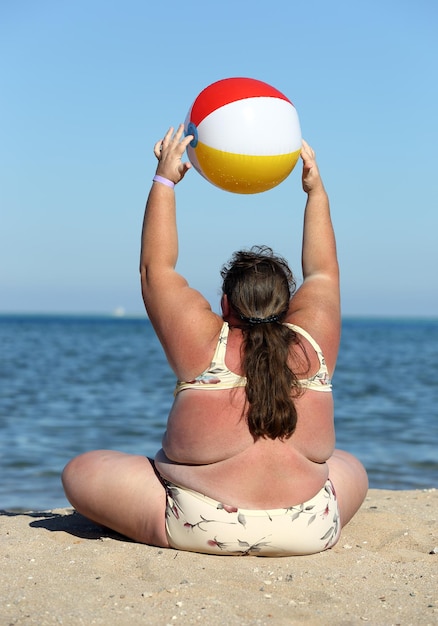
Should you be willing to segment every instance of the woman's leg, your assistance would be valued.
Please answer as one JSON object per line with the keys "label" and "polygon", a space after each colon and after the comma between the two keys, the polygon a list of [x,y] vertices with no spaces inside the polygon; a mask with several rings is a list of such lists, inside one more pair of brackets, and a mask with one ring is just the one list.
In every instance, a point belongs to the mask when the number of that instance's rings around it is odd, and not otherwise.
{"label": "woman's leg", "polygon": [[165,514],[166,496],[164,487],[157,477],[151,461],[145,457],[106,450],[99,450],[80,455],[68,463],[63,472],[62,481],[67,498],[77,511],[94,522],[110,528],[130,538],[140,542],[168,548],[165,526]]}
{"label": "woman's leg", "polygon": [[336,449],[331,457],[327,462],[329,469],[329,477],[333,483],[336,493],[340,511],[341,525],[345,526],[359,509],[365,498],[368,490],[368,477],[365,469],[358,459],[345,451]]}

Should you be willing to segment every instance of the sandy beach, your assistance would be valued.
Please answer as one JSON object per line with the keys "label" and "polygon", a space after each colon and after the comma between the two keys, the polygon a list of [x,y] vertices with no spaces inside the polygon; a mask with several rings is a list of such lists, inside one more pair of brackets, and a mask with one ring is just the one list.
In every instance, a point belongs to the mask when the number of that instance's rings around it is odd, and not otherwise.
{"label": "sandy beach", "polygon": [[313,556],[277,558],[211,556],[163,549],[137,544],[93,524],[70,509],[21,513],[1,511],[0,550],[2,564],[0,575],[0,625],[123,625],[150,624],[159,626],[196,624],[211,625],[262,625],[321,624],[434,625],[438,623],[438,489],[419,491],[370,490],[362,509],[343,531],[338,545],[329,551]]}

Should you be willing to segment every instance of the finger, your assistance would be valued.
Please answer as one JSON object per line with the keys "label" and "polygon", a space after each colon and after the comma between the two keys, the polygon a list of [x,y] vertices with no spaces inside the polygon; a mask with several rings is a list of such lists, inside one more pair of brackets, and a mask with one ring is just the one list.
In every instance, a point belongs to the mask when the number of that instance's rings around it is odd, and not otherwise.
{"label": "finger", "polygon": [[194,138],[194,136],[192,135],[187,135],[181,140],[181,144],[180,144],[184,151]]}
{"label": "finger", "polygon": [[302,140],[302,146],[301,150],[306,153],[307,153],[312,156],[314,155],[314,152],[310,145],[303,139]]}
{"label": "finger", "polygon": [[158,140],[154,146],[154,153],[158,160],[161,156],[161,152],[162,140]]}
{"label": "finger", "polygon": [[183,137],[184,131],[184,124],[180,124],[173,138],[175,142],[179,144],[179,149],[181,150],[181,154],[182,154],[190,143],[194,138],[194,136],[192,135],[187,135]]}
{"label": "finger", "polygon": [[174,131],[174,127],[170,127],[164,137],[161,143],[162,147],[163,148],[167,147],[172,137]]}
{"label": "finger", "polygon": [[183,124],[178,130],[174,136],[173,141],[175,145],[173,147],[177,155],[182,156],[187,147],[195,137],[192,135],[188,135],[180,139],[184,128]]}
{"label": "finger", "polygon": [[180,174],[181,178],[182,179],[190,168],[192,167],[192,164],[189,162],[185,162],[181,164]]}
{"label": "finger", "polygon": [[306,167],[310,168],[315,162],[315,158],[314,154],[312,150],[302,149],[300,153],[300,155],[302,159],[304,167]]}
{"label": "finger", "polygon": [[180,123],[182,124],[179,124],[178,128],[175,134],[175,139],[179,141],[181,138],[183,134],[184,130],[184,124]]}
{"label": "finger", "polygon": [[312,160],[312,156],[309,151],[305,148],[303,147],[300,152],[300,156],[303,161],[304,165]]}

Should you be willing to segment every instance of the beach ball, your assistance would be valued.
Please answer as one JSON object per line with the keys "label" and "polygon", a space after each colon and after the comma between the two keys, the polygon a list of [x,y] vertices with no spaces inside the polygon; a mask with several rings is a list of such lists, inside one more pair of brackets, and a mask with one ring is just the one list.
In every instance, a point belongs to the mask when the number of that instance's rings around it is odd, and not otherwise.
{"label": "beach ball", "polygon": [[280,183],[290,174],[298,160],[301,148],[301,131],[297,112],[293,104],[285,95],[265,82],[249,78],[236,77],[220,80],[205,88],[194,101],[185,119],[185,134],[195,136],[187,148],[188,158],[196,170],[208,181],[226,191],[243,194],[259,193],[271,189]]}

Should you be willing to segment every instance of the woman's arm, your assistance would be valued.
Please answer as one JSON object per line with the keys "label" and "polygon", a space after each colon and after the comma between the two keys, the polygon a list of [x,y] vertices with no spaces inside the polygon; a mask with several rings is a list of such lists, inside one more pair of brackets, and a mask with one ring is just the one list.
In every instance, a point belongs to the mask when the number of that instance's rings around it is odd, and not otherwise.
{"label": "woman's arm", "polygon": [[148,315],[161,342],[171,366],[180,378],[187,378],[200,373],[209,363],[210,353],[205,357],[206,345],[220,327],[218,317],[211,312],[210,305],[200,293],[190,288],[185,278],[175,270],[178,254],[178,237],[177,233],[175,191],[173,186],[179,183],[192,165],[182,161],[183,154],[192,136],[183,137],[183,125],[180,125],[175,134],[171,127],[163,139],[155,144],[154,152],[158,160],[156,175],[163,178],[165,182],[153,182],[146,205],[142,231],[140,268],[142,295]]}
{"label": "woman's arm", "polygon": [[160,272],[174,269],[177,261],[178,253],[178,243],[176,223],[176,207],[174,186],[182,179],[190,167],[190,163],[183,163],[181,157],[191,139],[191,135],[181,141],[182,131],[182,125],[174,136],[172,127],[170,128],[163,140],[155,143],[154,152],[158,160],[156,175],[162,177],[164,181],[153,182],[147,201],[143,223],[141,249],[140,268],[143,294],[146,303],[149,293],[148,289],[153,283],[153,275],[154,269]]}
{"label": "woman's arm", "polygon": [[330,213],[329,199],[324,187],[317,165],[314,152],[307,143],[303,141],[302,155],[303,165],[302,183],[304,191],[308,194],[304,219],[302,255],[302,266],[304,280],[316,276],[323,276],[337,283],[339,275],[335,238]]}
{"label": "woman's arm", "polygon": [[304,218],[302,252],[303,283],[291,300],[290,315],[294,323],[302,326],[312,334],[322,347],[330,370],[333,371],[336,360],[340,337],[340,296],[339,271],[334,230],[331,219],[329,200],[320,175],[313,150],[304,140],[301,155],[303,163],[302,184],[307,197]]}

